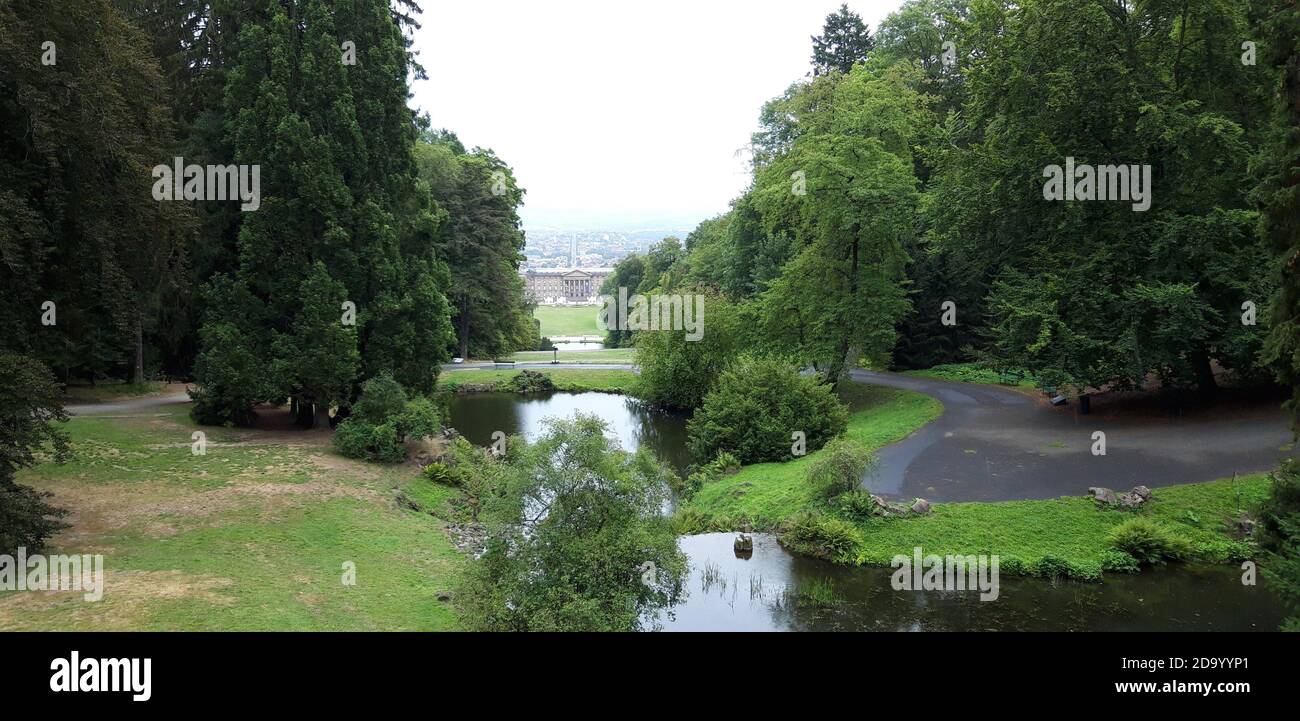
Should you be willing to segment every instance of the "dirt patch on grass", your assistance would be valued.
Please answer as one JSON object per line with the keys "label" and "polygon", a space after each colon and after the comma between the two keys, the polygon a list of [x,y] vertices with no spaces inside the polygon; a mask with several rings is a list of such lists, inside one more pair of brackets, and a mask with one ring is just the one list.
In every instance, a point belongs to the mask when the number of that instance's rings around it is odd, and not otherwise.
{"label": "dirt patch on grass", "polygon": [[49,629],[39,620],[52,611],[56,611],[63,629],[118,631],[150,627],[146,619],[159,602],[189,599],[196,599],[218,606],[230,606],[236,599],[223,592],[235,583],[232,579],[209,576],[193,576],[177,571],[115,571],[105,568],[102,600],[94,602],[86,601],[82,591],[19,592],[0,597],[0,630]]}

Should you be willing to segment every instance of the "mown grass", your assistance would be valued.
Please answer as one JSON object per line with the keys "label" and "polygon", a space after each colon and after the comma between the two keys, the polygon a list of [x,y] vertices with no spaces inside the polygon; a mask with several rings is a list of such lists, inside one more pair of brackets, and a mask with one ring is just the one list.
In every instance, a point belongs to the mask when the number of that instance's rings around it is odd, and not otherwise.
{"label": "mown grass", "polygon": [[[456,588],[464,560],[444,533],[442,522],[426,514],[400,507],[394,500],[396,488],[430,486],[429,503],[448,493],[420,480],[412,466],[381,467],[340,458],[321,437],[302,435],[204,428],[209,442],[205,456],[193,456],[188,406],[178,406],[166,413],[124,418],[76,417],[67,424],[75,455],[65,466],[45,463],[20,474],[19,481],[55,493],[54,503],[70,510],[71,527],[52,539],[48,553],[104,554],[105,587],[102,601],[88,603],[76,592],[0,594],[0,630],[443,630],[458,625],[454,605],[437,597]],[[344,585],[344,563],[356,564],[356,585]]]}
{"label": "mown grass", "polygon": [[529,351],[519,352],[509,356],[508,360],[536,362],[546,362],[557,360],[562,363],[632,363],[634,359],[634,349],[628,348],[613,348],[611,349],[575,350],[565,351]]}
{"label": "mown grass", "polygon": [[[630,370],[590,369],[548,369],[541,367],[529,367],[525,369],[538,372],[550,377],[558,390],[576,392],[595,391],[606,392],[631,393],[635,392],[636,374]],[[480,391],[508,391],[509,380],[526,368],[512,370],[480,369],[471,368],[441,373],[438,382],[438,390],[451,392]]]}
{"label": "mown grass", "polygon": [[568,336],[603,336],[604,332],[597,327],[598,306],[538,306],[534,311],[534,317],[540,321],[540,334],[545,337]]}
{"label": "mown grass", "polygon": [[[682,533],[692,533],[714,530],[727,530],[747,526],[756,530],[773,530],[783,521],[814,503],[812,490],[805,481],[807,466],[820,451],[815,451],[807,456],[783,463],[763,463],[746,466],[736,473],[706,484],[679,509],[677,520]],[[851,409],[846,435],[871,450],[899,441],[938,416],[942,411],[942,403],[927,395],[903,390],[849,383],[845,385],[841,395]]]}
{"label": "mown grass", "polygon": [[986,503],[934,503],[932,515],[907,518],[875,519],[857,523],[860,537],[856,562],[865,565],[888,565],[895,554],[911,555],[915,547],[921,547],[924,553],[942,555],[997,554],[1004,573],[1047,575],[1058,570],[1068,577],[1094,580],[1102,576],[1104,556],[1109,547],[1106,536],[1113,527],[1138,514],[1161,522],[1192,542],[1192,560],[1216,563],[1239,560],[1251,550],[1249,544],[1229,538],[1227,521],[1259,503],[1267,493],[1267,474],[1255,474],[1243,477],[1154,489],[1152,500],[1137,512],[1098,508],[1094,501],[1085,497]]}

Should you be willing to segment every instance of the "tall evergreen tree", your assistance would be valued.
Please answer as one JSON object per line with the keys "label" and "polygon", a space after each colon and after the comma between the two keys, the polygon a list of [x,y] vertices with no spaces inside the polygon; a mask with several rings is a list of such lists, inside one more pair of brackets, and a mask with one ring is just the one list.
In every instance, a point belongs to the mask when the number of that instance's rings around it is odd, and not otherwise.
{"label": "tall evergreen tree", "polygon": [[812,63],[814,75],[825,75],[831,72],[848,73],[854,64],[865,59],[873,48],[873,41],[868,27],[858,14],[850,10],[845,3],[836,12],[827,16],[822,34],[811,38],[813,45]]}

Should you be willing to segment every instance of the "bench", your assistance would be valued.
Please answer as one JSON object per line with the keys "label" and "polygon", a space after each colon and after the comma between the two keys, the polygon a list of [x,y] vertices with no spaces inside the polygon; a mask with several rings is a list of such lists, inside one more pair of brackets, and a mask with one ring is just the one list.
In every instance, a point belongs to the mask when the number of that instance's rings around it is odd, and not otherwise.
{"label": "bench", "polygon": [[514,369],[516,361],[510,360],[498,360],[494,359],[495,368],[500,369],[504,367]]}

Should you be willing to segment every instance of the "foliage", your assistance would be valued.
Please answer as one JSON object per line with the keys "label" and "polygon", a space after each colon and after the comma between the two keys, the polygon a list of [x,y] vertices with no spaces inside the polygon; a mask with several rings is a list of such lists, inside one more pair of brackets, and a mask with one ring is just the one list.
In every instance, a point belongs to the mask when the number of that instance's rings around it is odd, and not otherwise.
{"label": "foliage", "polygon": [[850,71],[855,63],[865,59],[874,46],[868,28],[859,15],[849,9],[845,3],[836,12],[827,16],[822,35],[812,38],[813,46],[812,63],[814,75],[823,75],[835,71],[846,73]]}
{"label": "foliage", "polygon": [[[745,324],[738,308],[717,295],[705,295],[699,320],[702,324],[703,334],[698,340],[690,340],[685,330],[642,331],[635,334],[635,363],[640,369],[638,395],[651,404],[671,409],[692,410],[699,407],[725,367],[743,346],[742,329]],[[684,296],[684,302],[692,302],[690,294]]]}
{"label": "foliage", "polygon": [[334,445],[343,456],[387,463],[398,463],[406,458],[406,441],[433,435],[440,430],[440,418],[436,406],[430,399],[422,397],[408,399],[400,384],[386,373],[363,383],[362,393],[352,410],[352,414],[338,424],[333,437]]}
{"label": "foliage", "polygon": [[844,563],[853,563],[860,540],[857,528],[851,523],[833,516],[810,512],[802,512],[789,520],[785,529],[780,538],[781,543],[793,552],[818,558]]}
{"label": "foliage", "polygon": [[48,538],[66,525],[59,520],[67,513],[46,503],[50,495],[14,482],[15,474],[20,470],[34,465],[48,455],[55,461],[65,461],[69,454],[69,438],[54,424],[66,421],[69,417],[58,402],[59,388],[50,372],[40,361],[8,351],[0,351],[0,554],[13,554],[16,548],[25,547],[30,554],[40,552]]}
{"label": "foliage", "polygon": [[1190,554],[1190,544],[1187,539],[1171,528],[1145,517],[1136,517],[1127,520],[1115,527],[1108,533],[1107,540],[1111,546],[1130,555],[1141,565],[1161,564],[1168,560],[1182,560]]}
{"label": "foliage", "polygon": [[728,366],[687,425],[690,449],[696,457],[711,457],[721,451],[731,452],[744,463],[793,459],[794,432],[803,433],[807,451],[816,450],[844,430],[847,424],[847,412],[830,387],[809,376],[802,376],[787,362],[773,358],[741,356]]}
{"label": "foliage", "polygon": [[534,393],[551,391],[555,390],[555,385],[549,376],[536,371],[524,370],[510,379],[508,386],[511,391],[519,393]]}
{"label": "foliage", "polygon": [[487,550],[469,569],[465,607],[471,626],[491,630],[637,630],[650,624],[659,610],[677,598],[686,566],[667,518],[660,515],[665,491],[663,469],[645,452],[629,456],[605,436],[608,427],[596,417],[579,415],[572,419],[555,421],[536,443],[522,450],[517,458],[493,462],[503,469],[501,486],[480,498],[488,534]]}
{"label": "foliage", "polygon": [[1261,574],[1286,603],[1292,614],[1285,623],[1288,630],[1300,630],[1300,462],[1289,460],[1270,476],[1268,496],[1260,506],[1255,537],[1266,558],[1260,565]]}
{"label": "foliage", "polygon": [[875,457],[871,452],[856,442],[844,436],[840,436],[830,440],[809,464],[806,479],[817,497],[828,500],[855,490],[861,484],[863,476],[874,465]]}

